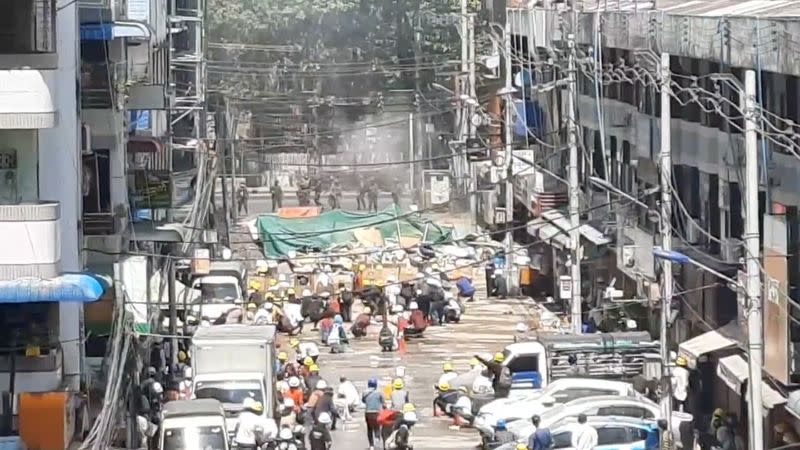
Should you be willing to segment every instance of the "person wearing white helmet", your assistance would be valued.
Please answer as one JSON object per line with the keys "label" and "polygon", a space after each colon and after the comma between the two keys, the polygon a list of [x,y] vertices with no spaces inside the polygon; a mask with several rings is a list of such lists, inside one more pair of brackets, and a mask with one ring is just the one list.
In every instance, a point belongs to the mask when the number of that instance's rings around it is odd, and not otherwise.
{"label": "person wearing white helmet", "polygon": [[522,342],[528,340],[528,335],[529,329],[524,322],[518,322],[515,329],[514,342]]}
{"label": "person wearing white helmet", "polygon": [[274,438],[278,431],[277,426],[274,420],[266,418],[263,414],[264,409],[263,404],[248,396],[242,404],[244,410],[239,414],[235,434],[234,441],[239,449],[248,450],[253,450],[258,449],[260,445],[270,438]]}
{"label": "person wearing white helmet", "polygon": [[410,313],[408,321],[408,326],[404,331],[404,335],[410,337],[421,337],[428,325],[428,321],[426,320],[424,312],[420,310],[416,301],[412,301],[409,305]]}
{"label": "person wearing white helmet", "polygon": [[304,393],[301,384],[300,380],[297,376],[293,376],[288,379],[289,390],[284,393],[284,398],[288,398],[293,399],[295,412],[299,412],[300,408],[304,401]]}
{"label": "person wearing white helmet", "polygon": [[284,398],[280,412],[280,427],[289,427],[291,428],[297,425],[297,414],[295,411],[296,406],[293,398]]}
{"label": "person wearing white helmet", "polygon": [[327,450],[331,448],[332,440],[329,428],[332,422],[332,417],[327,412],[323,412],[319,416],[310,431],[308,438],[309,438],[310,450]]}

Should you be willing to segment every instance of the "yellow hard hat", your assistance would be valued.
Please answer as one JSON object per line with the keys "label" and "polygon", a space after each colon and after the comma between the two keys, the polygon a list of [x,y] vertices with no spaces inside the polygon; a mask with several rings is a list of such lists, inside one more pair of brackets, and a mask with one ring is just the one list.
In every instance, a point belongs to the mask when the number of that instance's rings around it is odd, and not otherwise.
{"label": "yellow hard hat", "polygon": [[524,443],[521,442],[516,444],[515,450],[529,450],[529,447]]}
{"label": "yellow hard hat", "polygon": [[503,362],[505,358],[503,354],[500,352],[496,352],[498,353],[495,353],[493,358],[494,362],[498,362],[499,363]]}
{"label": "yellow hard hat", "polygon": [[440,269],[439,268],[439,265],[435,263],[431,265],[431,269],[436,270]]}
{"label": "yellow hard hat", "polygon": [[450,390],[450,386],[448,382],[442,382],[438,384],[438,386],[439,390],[443,391],[447,391]]}
{"label": "yellow hard hat", "polygon": [[415,412],[416,410],[415,405],[411,403],[405,403],[403,406],[403,413]]}
{"label": "yellow hard hat", "polygon": [[724,410],[721,408],[716,408],[713,412],[713,416],[716,417],[723,417],[725,414]]}
{"label": "yellow hard hat", "polygon": [[685,366],[689,363],[688,362],[686,358],[682,356],[678,356],[675,360],[676,365],[681,366]]}
{"label": "yellow hard hat", "polygon": [[371,312],[372,312],[370,307],[365,307],[363,311],[366,314],[371,314]]}
{"label": "yellow hard hat", "polygon": [[385,286],[384,285],[384,281],[382,280],[376,280],[376,281],[375,285],[379,287]]}
{"label": "yellow hard hat", "polygon": [[364,270],[366,269],[366,265],[364,264],[359,264],[358,269],[363,271]]}
{"label": "yellow hard hat", "polygon": [[320,370],[318,365],[312,363],[309,367],[309,371],[312,372],[319,372],[319,370]]}
{"label": "yellow hard hat", "polygon": [[247,305],[247,309],[249,310],[253,310],[257,309],[257,305],[254,303],[248,303]]}
{"label": "yellow hard hat", "polygon": [[480,365],[482,363],[476,358],[472,358],[470,361],[470,366],[473,367]]}
{"label": "yellow hard hat", "polygon": [[453,366],[451,362],[447,361],[448,362],[444,362],[442,368],[444,372],[454,371],[453,370]]}
{"label": "yellow hard hat", "polygon": [[255,401],[251,406],[252,410],[256,412],[263,412],[264,408],[263,404],[261,402],[257,401]]}
{"label": "yellow hard hat", "polygon": [[187,359],[187,355],[183,350],[179,351],[177,356],[179,362],[183,362]]}
{"label": "yellow hard hat", "polygon": [[282,351],[278,353],[278,360],[281,361],[287,361],[288,359],[288,354],[285,352]]}
{"label": "yellow hard hat", "polygon": [[286,295],[295,295],[295,290],[292,288],[288,288],[286,292]]}
{"label": "yellow hard hat", "polygon": [[309,356],[306,356],[303,361],[304,366],[310,367],[314,365],[315,364],[313,359]]}
{"label": "yellow hard hat", "polygon": [[298,347],[300,343],[299,339],[295,338],[292,338],[290,341],[290,346],[294,348]]}
{"label": "yellow hard hat", "polygon": [[269,282],[270,286],[274,286],[277,285],[277,279],[272,278],[272,279],[269,280]]}
{"label": "yellow hard hat", "polygon": [[254,279],[249,281],[249,288],[254,290],[258,290],[262,289],[263,285],[262,284],[259,280]]}
{"label": "yellow hard hat", "polygon": [[403,380],[399,378],[396,378],[393,382],[393,388],[396,389],[403,389],[404,385]]}
{"label": "yellow hard hat", "polygon": [[364,280],[364,284],[366,285],[370,285],[374,284],[374,280],[369,279],[365,279],[367,280]]}

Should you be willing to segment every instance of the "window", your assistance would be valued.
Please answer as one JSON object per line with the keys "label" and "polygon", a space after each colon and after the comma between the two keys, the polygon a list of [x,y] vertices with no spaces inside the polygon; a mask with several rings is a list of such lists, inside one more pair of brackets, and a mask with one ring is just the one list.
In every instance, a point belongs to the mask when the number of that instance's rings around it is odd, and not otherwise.
{"label": "window", "polygon": [[640,439],[634,437],[630,432],[628,427],[614,425],[614,426],[601,427],[597,430],[598,434],[598,446],[620,444],[635,442]]}
{"label": "window", "polygon": [[518,355],[514,357],[512,361],[508,364],[508,368],[511,373],[524,372],[539,371],[539,365],[538,361],[539,357],[538,354],[531,354],[529,355]]}
{"label": "window", "polygon": [[109,150],[96,150],[91,154],[83,156],[83,178],[82,182],[83,204],[83,213],[111,213],[110,185],[110,165]]}
{"label": "window", "polygon": [[35,130],[0,130],[0,204],[18,204],[22,202],[29,202],[38,200],[38,157]]}
{"label": "window", "polygon": [[553,443],[553,448],[556,449],[565,448],[569,448],[572,446],[571,441],[571,431],[565,431],[564,432],[556,433],[552,435]]}
{"label": "window", "polygon": [[612,395],[616,395],[617,391],[605,389],[579,388],[572,388],[550,394],[558,403],[566,403],[577,399],[596,396]]}
{"label": "window", "polygon": [[163,450],[179,450],[191,448],[204,449],[212,449],[216,450],[226,448],[225,442],[227,438],[221,426],[202,426],[198,427],[174,428],[169,428],[164,431],[164,437]]}
{"label": "window", "polygon": [[619,416],[639,418],[654,418],[654,416],[650,410],[646,408],[635,406],[614,406],[610,407],[599,408],[596,415],[603,416]]}
{"label": "window", "polygon": [[51,0],[0,0],[0,9],[3,13],[0,17],[0,54],[49,53],[55,53],[55,2]]}

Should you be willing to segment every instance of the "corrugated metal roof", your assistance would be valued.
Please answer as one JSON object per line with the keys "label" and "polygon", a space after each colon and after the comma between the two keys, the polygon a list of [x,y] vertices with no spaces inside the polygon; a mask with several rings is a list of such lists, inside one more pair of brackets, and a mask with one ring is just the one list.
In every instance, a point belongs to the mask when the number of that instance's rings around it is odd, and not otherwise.
{"label": "corrugated metal roof", "polygon": [[661,11],[673,15],[679,15],[705,17],[752,17],[775,18],[791,18],[800,17],[800,0],[751,0],[747,1],[735,0],[660,0],[656,2],[649,0],[583,0],[580,7],[583,12],[606,11],[621,11],[626,12],[654,10]]}

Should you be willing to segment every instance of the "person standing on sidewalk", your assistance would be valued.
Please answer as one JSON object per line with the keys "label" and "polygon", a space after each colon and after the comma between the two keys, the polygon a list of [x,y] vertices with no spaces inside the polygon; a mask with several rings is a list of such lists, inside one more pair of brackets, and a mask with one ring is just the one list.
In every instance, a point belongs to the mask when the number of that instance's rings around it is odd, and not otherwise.
{"label": "person standing on sidewalk", "polygon": [[357,210],[367,209],[367,203],[366,199],[368,191],[367,185],[363,180],[359,180],[359,184],[357,196],[356,198],[357,202]]}
{"label": "person standing on sidewalk", "polygon": [[377,212],[378,208],[379,187],[376,180],[372,178],[369,185],[368,190],[368,212]]}
{"label": "person standing on sidewalk", "polygon": [[282,208],[283,192],[282,188],[280,185],[278,180],[275,180],[273,185],[270,187],[270,191],[272,202],[272,211],[274,212],[278,209]]}
{"label": "person standing on sidewalk", "polygon": [[382,394],[377,388],[377,378],[370,378],[368,381],[368,388],[362,397],[362,401],[365,405],[365,416],[367,435],[369,446],[369,450],[375,450],[376,438],[379,442],[381,438],[380,431],[380,426],[378,422],[378,414],[382,411],[384,399]]}
{"label": "person standing on sidewalk", "polygon": [[237,191],[238,201],[238,211],[241,215],[243,210],[245,214],[249,214],[248,207],[248,203],[249,193],[245,185],[240,183]]}

